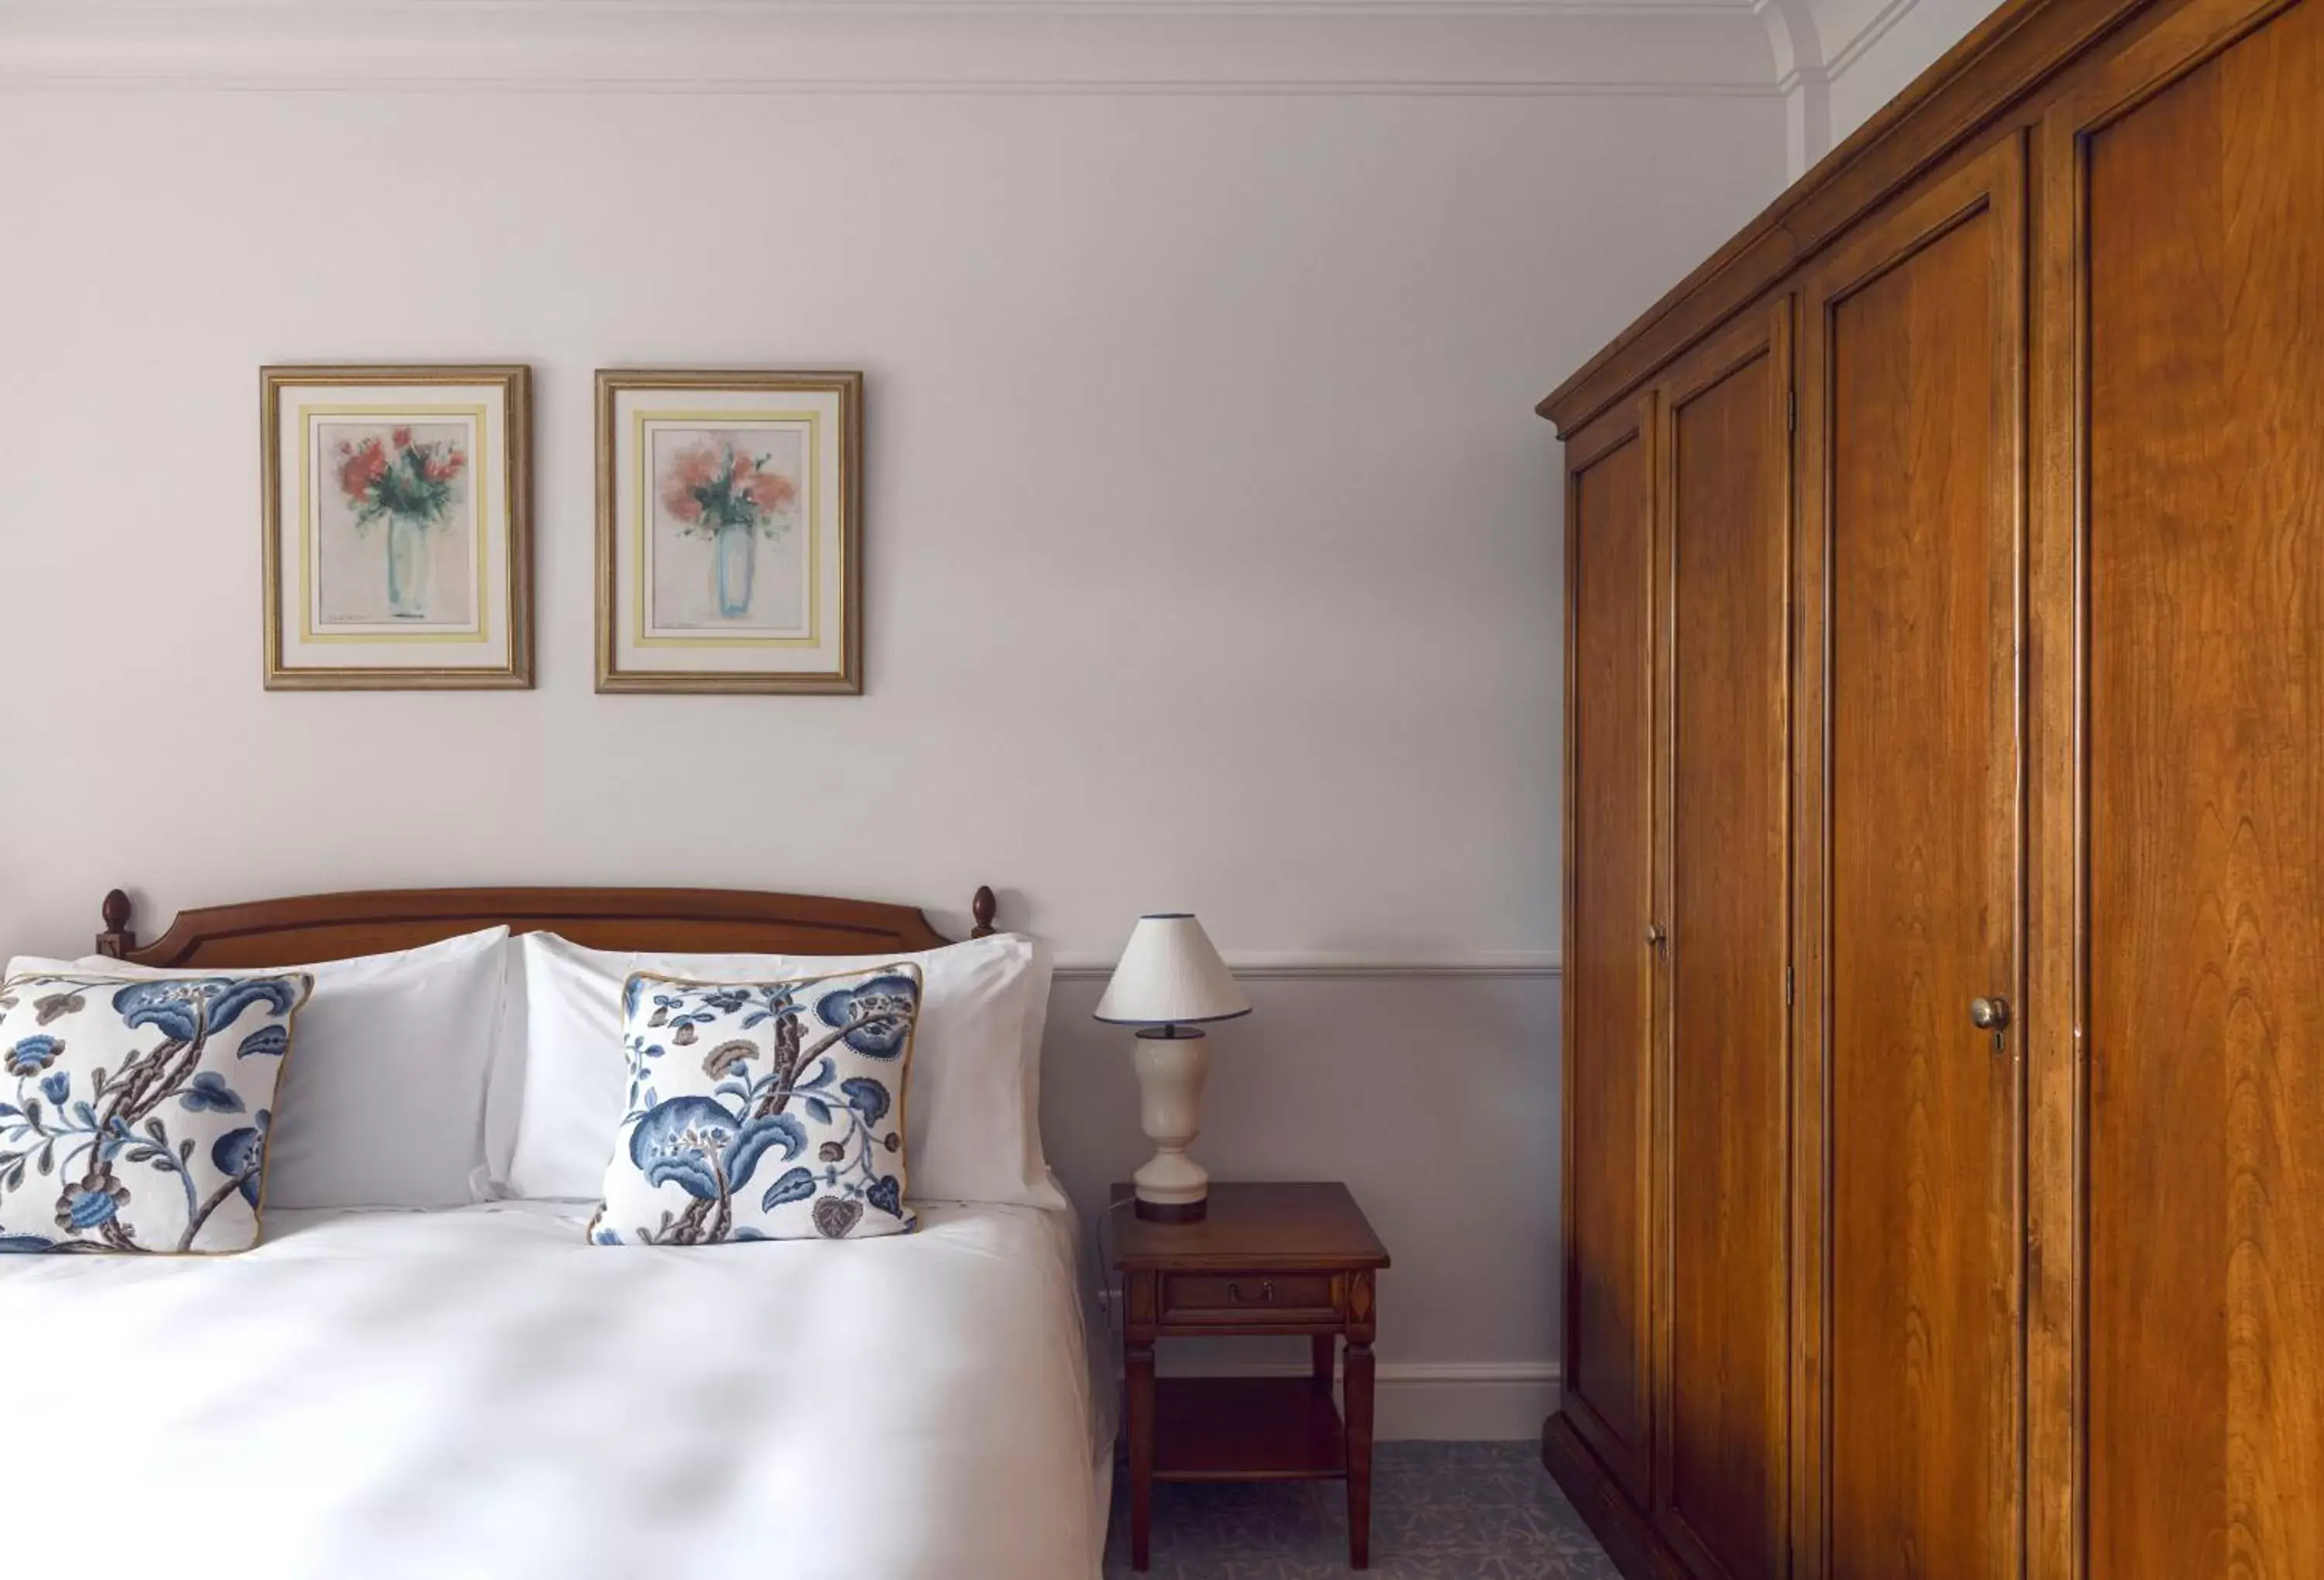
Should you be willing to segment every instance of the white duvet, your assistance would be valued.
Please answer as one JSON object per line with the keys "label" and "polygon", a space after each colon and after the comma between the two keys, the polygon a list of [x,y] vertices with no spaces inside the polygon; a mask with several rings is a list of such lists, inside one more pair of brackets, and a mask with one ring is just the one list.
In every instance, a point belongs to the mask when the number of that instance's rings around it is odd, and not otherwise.
{"label": "white duvet", "polygon": [[918,1234],[840,1244],[753,1244],[680,1249],[584,1245],[580,1214],[534,1202],[429,1213],[269,1213],[265,1245],[229,1259],[0,1255],[0,1574],[36,1577],[531,1576],[822,1580],[1093,1580],[1104,1539],[1092,1467],[1108,1450],[1093,1403],[1069,1217],[1025,1208],[925,1206]]}

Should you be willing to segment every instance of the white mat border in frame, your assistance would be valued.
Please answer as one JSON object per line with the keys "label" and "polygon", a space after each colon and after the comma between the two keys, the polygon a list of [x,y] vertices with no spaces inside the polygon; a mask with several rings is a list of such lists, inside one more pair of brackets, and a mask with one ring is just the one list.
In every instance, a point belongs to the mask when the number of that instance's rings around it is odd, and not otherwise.
{"label": "white mat border in frame", "polygon": [[[337,364],[270,364],[260,369],[263,483],[263,674],[266,689],[529,689],[533,685],[530,368],[517,363]],[[307,415],[323,407],[383,409],[413,406],[482,409],[475,503],[484,569],[474,612],[479,635],[447,641],[439,632],[417,632],[372,642],[305,638],[304,597],[290,574],[301,562],[308,532]]]}
{"label": "white mat border in frame", "polygon": [[[862,374],[860,371],[668,369],[600,369],[596,375],[597,551],[596,584],[596,690],[607,692],[808,693],[858,694],[862,691]],[[642,519],[632,438],[639,419],[675,409],[704,418],[729,410],[745,418],[760,413],[772,397],[816,416],[813,519],[803,523],[812,534],[822,581],[812,620],[814,641],[748,639],[728,645],[639,641],[637,573],[630,552]]]}

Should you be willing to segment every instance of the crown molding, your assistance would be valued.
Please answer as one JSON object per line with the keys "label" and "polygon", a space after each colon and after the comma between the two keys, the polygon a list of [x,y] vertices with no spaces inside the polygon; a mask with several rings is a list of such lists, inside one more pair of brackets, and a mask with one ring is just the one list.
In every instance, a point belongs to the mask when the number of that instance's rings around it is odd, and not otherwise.
{"label": "crown molding", "polygon": [[1775,42],[1778,68],[1776,88],[1786,93],[1804,84],[1831,82],[1841,76],[1914,9],[1919,0],[1757,0]]}
{"label": "crown molding", "polygon": [[2003,4],[1775,198],[1771,204],[1550,393],[1535,409],[1569,437],[1684,350],[1699,335],[1815,256],[1856,219],[1888,200],[2066,70],[2096,41],[2161,0],[2003,0]]}
{"label": "crown molding", "polygon": [[1778,90],[1785,105],[1785,166],[1788,176],[1795,179],[1830,150],[1832,130],[1830,86],[1816,0],[1754,0],[1769,40]]}
{"label": "crown molding", "polygon": [[1830,51],[1826,67],[1827,75],[1837,79],[1914,7],[1917,0],[1887,0],[1866,15],[1860,16],[1844,41]]}
{"label": "crown molding", "polygon": [[1786,100],[1787,169],[1796,179],[1831,151],[1837,132],[1832,111],[1832,85],[1915,7],[1917,0],[1752,0],[1768,32],[1775,69],[1775,89]]}
{"label": "crown molding", "polygon": [[21,0],[0,9],[0,87],[359,92],[638,93],[694,96],[832,93],[1772,96],[1776,91],[1765,28],[1748,0]]}

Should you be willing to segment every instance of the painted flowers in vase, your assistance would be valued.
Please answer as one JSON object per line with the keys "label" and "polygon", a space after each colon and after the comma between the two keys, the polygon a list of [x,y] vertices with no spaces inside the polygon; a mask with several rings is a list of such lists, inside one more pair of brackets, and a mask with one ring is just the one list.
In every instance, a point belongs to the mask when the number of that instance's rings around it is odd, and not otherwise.
{"label": "painted flowers in vase", "polygon": [[749,612],[752,597],[756,537],[774,537],[789,525],[798,491],[791,478],[773,466],[771,455],[752,453],[737,446],[735,435],[710,433],[679,449],[667,463],[660,479],[660,503],[686,535],[708,537],[713,543],[713,573],[718,612],[726,619],[740,619]]}
{"label": "painted flowers in vase", "polygon": [[456,440],[416,441],[409,426],[393,427],[384,439],[374,434],[359,441],[341,440],[337,450],[338,484],[354,513],[357,531],[366,532],[375,524],[385,523],[389,606],[396,619],[427,619],[432,533],[452,512],[467,458]]}

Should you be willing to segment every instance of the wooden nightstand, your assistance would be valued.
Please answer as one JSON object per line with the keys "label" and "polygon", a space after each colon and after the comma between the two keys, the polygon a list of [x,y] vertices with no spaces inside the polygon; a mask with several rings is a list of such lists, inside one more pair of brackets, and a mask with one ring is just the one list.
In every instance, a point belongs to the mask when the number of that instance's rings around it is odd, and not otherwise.
{"label": "wooden nightstand", "polygon": [[[1351,1566],[1368,1567],[1374,1387],[1375,1275],[1390,1259],[1347,1189],[1337,1183],[1213,1183],[1205,1220],[1176,1225],[1140,1221],[1124,1208],[1110,1216],[1111,1263],[1119,1274],[1126,1367],[1124,1419],[1130,1457],[1132,1564],[1140,1572],[1148,1567],[1152,1482],[1344,1479],[1348,1487]],[[1155,1345],[1160,1337],[1310,1336],[1312,1373],[1305,1378],[1156,1378]],[[1345,1424],[1332,1397],[1335,1346],[1344,1334]],[[1132,1188],[1118,1183],[1111,1199],[1126,1202]]]}

